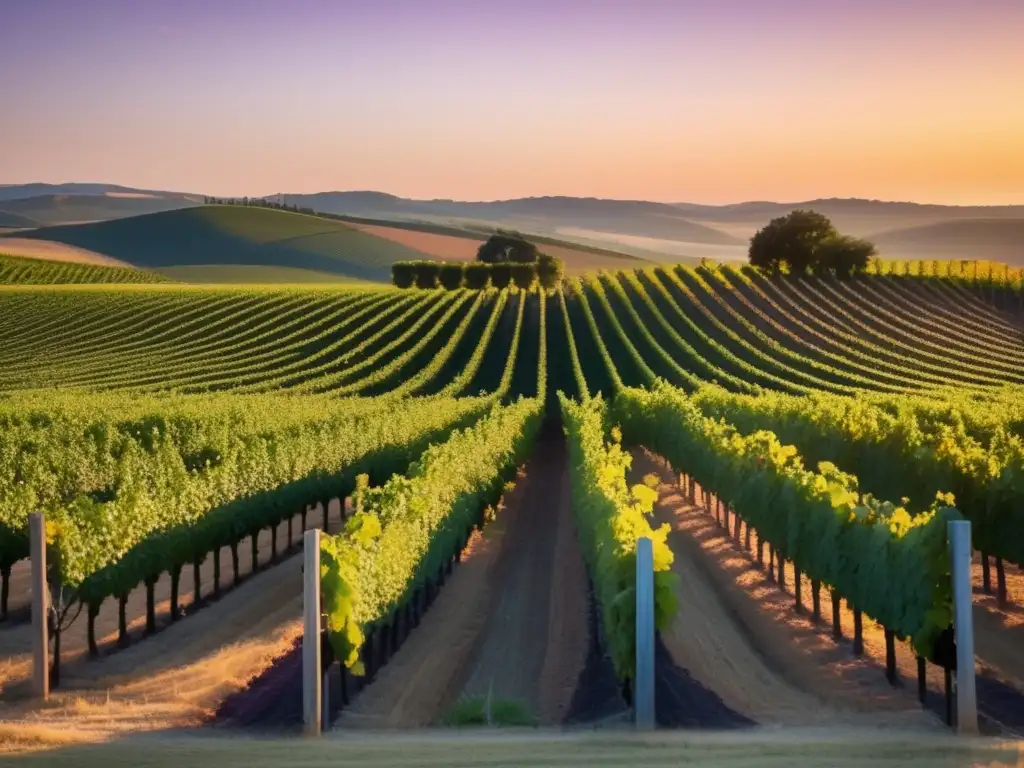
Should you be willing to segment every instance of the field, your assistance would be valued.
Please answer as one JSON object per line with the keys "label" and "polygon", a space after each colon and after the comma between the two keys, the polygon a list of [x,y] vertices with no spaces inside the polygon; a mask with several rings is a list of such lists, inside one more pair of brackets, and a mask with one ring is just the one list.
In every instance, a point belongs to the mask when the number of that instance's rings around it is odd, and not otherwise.
{"label": "field", "polygon": [[[360,223],[352,225],[367,233],[393,241],[427,254],[432,258],[444,260],[472,261],[484,239],[480,234],[464,233],[459,236],[420,231],[393,225],[378,225]],[[546,238],[530,237],[544,252],[566,262],[568,274],[579,275],[603,269],[621,269],[624,262],[636,261],[635,267],[650,263],[641,258],[617,253],[604,249],[575,246]]]}
{"label": "field", "polygon": [[[161,273],[174,280],[191,283],[265,284],[390,282],[390,265],[396,261],[444,258],[471,259],[486,235],[442,227],[441,232],[459,232],[461,236],[422,232],[396,225],[369,225],[267,208],[230,205],[207,205],[82,224],[69,224],[16,231],[0,237],[0,252],[19,256],[124,265]],[[544,250],[564,260],[568,274],[581,275],[603,268],[621,269],[623,262],[645,264],[628,255],[542,238]]]}
{"label": "field", "polygon": [[48,251],[39,258],[15,257],[0,254],[0,285],[38,285],[47,284],[58,285],[95,283],[106,284],[160,283],[168,281],[166,277],[156,273],[92,259],[74,252],[53,253]]}
{"label": "field", "polygon": [[[373,280],[398,253],[469,258],[473,240],[236,207],[203,207],[154,215],[167,239],[132,254],[132,229],[148,217],[61,229],[64,241],[182,279],[252,265],[255,285],[70,284],[83,269],[141,279],[144,271],[15,259],[0,262],[0,374],[0,649],[0,735],[10,749],[44,749],[48,764],[90,765],[88,742],[110,741],[104,764],[132,758],[133,744],[216,754],[224,734],[292,732],[301,722],[299,540],[308,527],[325,529],[321,561],[332,727],[358,759],[389,762],[370,730],[483,726],[540,728],[516,744],[526,764],[568,760],[544,729],[568,729],[576,759],[602,741],[605,763],[630,748],[636,539],[655,540],[657,721],[662,728],[726,730],[729,736],[653,736],[638,764],[662,764],[674,749],[725,765],[740,764],[794,738],[828,764],[1013,763],[995,740],[975,743],[976,755],[947,746],[943,669],[931,662],[951,621],[945,522],[968,518],[975,546],[975,646],[982,731],[1014,739],[1024,733],[1024,518],[1024,329],[1015,294],[995,305],[983,286],[937,277],[875,274],[853,280],[768,278],[746,268],[663,266],[607,258],[609,272],[568,279],[559,290],[402,290],[388,286],[303,285],[293,270]],[[26,697],[30,671],[28,514],[45,511],[60,631],[54,697],[44,706]],[[477,759],[504,737],[486,730],[458,743]],[[424,732],[423,760],[453,761],[445,738]],[[218,267],[214,245],[230,242],[239,260]],[[183,249],[202,230],[211,244]]]}

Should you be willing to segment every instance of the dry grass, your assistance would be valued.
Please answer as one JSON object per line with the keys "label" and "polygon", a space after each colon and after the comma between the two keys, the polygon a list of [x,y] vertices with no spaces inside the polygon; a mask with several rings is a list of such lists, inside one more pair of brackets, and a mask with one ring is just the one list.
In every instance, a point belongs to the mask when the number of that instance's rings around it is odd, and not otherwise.
{"label": "dry grass", "polygon": [[54,241],[15,237],[4,237],[0,242],[0,253],[43,260],[107,266],[130,267],[133,265],[94,251]]}
{"label": "dry grass", "polygon": [[301,631],[301,557],[295,557],[256,575],[212,605],[134,646],[99,660],[81,660],[66,667],[61,686],[45,704],[16,698],[17,688],[0,707],[0,751],[21,750],[71,742],[101,742],[143,731],[164,731],[198,726],[208,721],[223,701],[270,667],[275,660],[291,650]]}

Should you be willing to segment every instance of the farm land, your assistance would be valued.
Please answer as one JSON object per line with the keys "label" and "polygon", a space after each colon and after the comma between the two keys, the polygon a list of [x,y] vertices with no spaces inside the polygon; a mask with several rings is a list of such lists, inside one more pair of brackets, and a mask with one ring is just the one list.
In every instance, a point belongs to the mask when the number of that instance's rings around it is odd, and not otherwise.
{"label": "farm land", "polygon": [[[596,255],[555,289],[400,289],[364,283],[193,285],[177,282],[156,255],[146,268],[11,257],[0,265],[0,574],[2,581],[0,731],[7,749],[40,751],[29,758],[86,766],[93,742],[107,743],[106,760],[127,760],[132,746],[218,734],[288,733],[301,727],[301,533],[315,526],[323,531],[322,574],[330,698],[330,732],[315,749],[364,750],[370,762],[395,759],[372,733],[442,729],[436,745],[484,725],[477,758],[512,738],[543,755],[616,749],[600,741],[630,728],[633,639],[628,596],[637,537],[655,540],[657,721],[664,735],[646,765],[714,743],[728,765],[795,730],[829,734],[836,764],[943,762],[941,757],[1001,761],[1000,740],[1024,734],[1024,522],[1024,328],[1013,288],[939,275],[882,274],[851,279],[768,277],[747,267],[659,265]],[[930,662],[952,617],[944,523],[957,518],[972,521],[976,671],[983,746],[949,741],[942,666]],[[54,630],[50,701],[31,698],[29,514],[45,513]],[[348,271],[361,282],[406,250],[468,261],[476,245],[452,236],[352,225],[396,248]],[[327,230],[309,231],[287,246],[312,254],[302,269],[352,253],[321,248]]]}

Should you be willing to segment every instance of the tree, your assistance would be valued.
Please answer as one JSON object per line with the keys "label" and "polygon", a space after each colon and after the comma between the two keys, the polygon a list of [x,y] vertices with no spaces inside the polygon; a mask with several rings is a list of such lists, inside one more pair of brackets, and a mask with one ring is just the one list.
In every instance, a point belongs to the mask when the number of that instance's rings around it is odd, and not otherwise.
{"label": "tree", "polygon": [[517,233],[507,233],[500,230],[480,246],[477,253],[477,261],[491,264],[507,262],[522,263],[533,263],[537,261],[539,253],[535,245],[527,240]]}
{"label": "tree", "polygon": [[490,268],[492,285],[496,288],[500,289],[507,288],[511,281],[512,273],[510,264],[506,262],[492,264]]}
{"label": "tree", "polygon": [[558,287],[562,280],[564,275],[564,265],[562,261],[554,257],[547,254],[541,253],[538,258],[537,269],[537,274],[538,280],[542,287],[549,290]]}
{"label": "tree", "polygon": [[415,283],[418,288],[425,289],[432,289],[437,287],[440,269],[440,265],[436,263],[428,261],[414,262],[415,274],[416,274]]}
{"label": "tree", "polygon": [[872,259],[876,254],[876,248],[871,242],[861,239],[842,235],[838,235],[819,243],[816,253],[816,258],[819,266],[816,271],[823,272],[829,272],[843,279],[866,272]]}
{"label": "tree", "polygon": [[816,212],[807,210],[795,210],[786,215],[773,219],[753,236],[750,243],[749,258],[750,264],[772,274],[778,274],[784,264],[793,275],[803,275],[818,265],[816,255],[821,242],[839,236],[828,218]]}
{"label": "tree", "polygon": [[476,290],[481,290],[486,288],[490,280],[491,270],[491,265],[484,263],[476,262],[467,264],[464,269],[465,283],[468,288]]}
{"label": "tree", "polygon": [[512,282],[519,288],[523,290],[528,290],[532,286],[536,279],[537,275],[537,267],[535,264],[521,263],[513,263],[508,266],[511,274]]}
{"label": "tree", "polygon": [[448,290],[455,290],[462,287],[464,275],[464,265],[460,262],[447,262],[440,265],[439,272],[439,280],[442,286]]}
{"label": "tree", "polygon": [[392,282],[396,286],[404,289],[409,288],[414,284],[416,276],[416,267],[415,262],[401,261],[392,264]]}

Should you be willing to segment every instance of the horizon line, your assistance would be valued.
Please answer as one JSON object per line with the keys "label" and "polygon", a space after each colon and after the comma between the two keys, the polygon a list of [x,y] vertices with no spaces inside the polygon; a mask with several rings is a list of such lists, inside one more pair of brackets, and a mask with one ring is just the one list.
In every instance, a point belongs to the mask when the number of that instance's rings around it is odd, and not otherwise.
{"label": "horizon line", "polygon": [[710,203],[691,200],[662,200],[646,198],[608,197],[562,194],[538,194],[504,198],[478,199],[443,197],[408,197],[380,190],[368,189],[329,189],[301,192],[275,192],[259,195],[217,194],[144,186],[135,186],[118,182],[100,181],[65,181],[55,182],[34,180],[19,182],[1,182],[0,188],[34,185],[56,186],[71,185],[89,185],[119,187],[137,192],[163,193],[233,199],[263,199],[279,195],[292,196],[303,196],[337,194],[375,194],[413,202],[428,203],[451,203],[490,204],[525,200],[562,199],[636,203],[648,203],[675,206],[692,205],[713,208],[723,208],[747,205],[768,205],[791,206],[817,202],[863,202],[896,205],[911,205],[923,207],[960,208],[1024,208],[1024,202],[971,204],[884,199],[871,197],[820,196],[792,201],[757,199],[745,199],[723,203]]}

